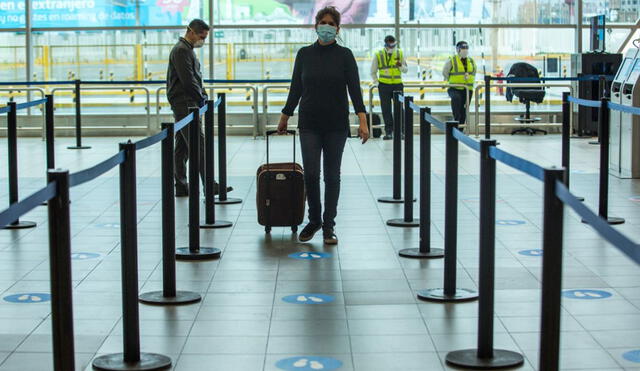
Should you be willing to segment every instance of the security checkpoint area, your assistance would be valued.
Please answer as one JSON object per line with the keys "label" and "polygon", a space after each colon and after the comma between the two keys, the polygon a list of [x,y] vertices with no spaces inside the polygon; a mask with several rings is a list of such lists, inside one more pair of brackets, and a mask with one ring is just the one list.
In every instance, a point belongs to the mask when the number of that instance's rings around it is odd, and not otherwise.
{"label": "security checkpoint area", "polygon": [[316,370],[393,371],[434,370],[640,370],[640,8],[625,1],[575,0],[462,1],[450,0],[255,0],[144,2],[0,0],[0,259],[0,371],[149,370],[209,371]]}

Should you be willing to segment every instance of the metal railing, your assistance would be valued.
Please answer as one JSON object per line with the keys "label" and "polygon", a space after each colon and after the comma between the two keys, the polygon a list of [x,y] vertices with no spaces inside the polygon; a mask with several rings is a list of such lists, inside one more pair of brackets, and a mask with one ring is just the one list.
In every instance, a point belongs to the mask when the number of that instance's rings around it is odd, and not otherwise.
{"label": "metal railing", "polygon": [[[16,89],[4,88],[0,88],[0,91],[5,91],[10,93],[15,92],[20,93],[23,91],[27,92],[27,99],[29,99],[30,92],[36,92],[41,94],[41,98],[45,98],[46,93],[44,89],[40,88],[28,87]],[[21,127],[20,130],[36,130],[41,129],[42,133],[41,137],[43,141],[45,138],[45,111],[41,109],[43,119],[41,128],[35,127]],[[28,108],[27,115],[31,115],[31,108]]]}
{"label": "metal railing", "polygon": [[[404,83],[403,86],[405,88],[441,88],[445,89],[453,87],[454,88],[465,88],[466,102],[467,100],[466,111],[466,116],[468,121],[470,113],[470,106],[469,91],[464,84],[450,84],[438,82],[434,83],[424,82],[422,83]],[[369,110],[370,122],[373,122],[374,95],[373,91],[379,88],[377,85],[369,85]],[[462,124],[461,127],[465,127]]]}
{"label": "metal railing", "polygon": [[[570,84],[559,84],[537,83],[502,83],[500,84],[491,84],[491,88],[495,87],[498,88],[529,88],[536,87],[559,88],[568,88],[572,96],[575,88]],[[481,124],[484,127],[486,123],[480,124],[480,102],[479,93],[481,90],[485,90],[485,86],[484,82],[478,82],[478,84],[474,89],[474,101],[475,113],[474,117],[475,135],[477,138],[479,135],[479,128]],[[492,127],[522,126],[522,124],[517,123],[509,124],[504,123],[500,124],[491,124]],[[542,126],[561,127],[561,123],[556,124],[552,123],[546,124],[535,124],[535,126]],[[490,90],[489,93],[485,94],[485,99],[491,99]],[[573,114],[571,120],[571,128],[573,131]]]}
{"label": "metal railing", "polygon": [[[146,103],[145,109],[147,125],[145,126],[127,126],[127,128],[134,129],[146,129],[149,136],[152,131],[150,115],[150,92],[148,87],[127,85],[129,86],[116,86],[102,87],[96,86],[82,88],[82,91],[92,91],[90,90],[99,91],[128,90],[131,91],[140,90],[145,93]],[[55,96],[55,92],[60,91],[70,91],[74,92],[75,88],[60,87],[51,89],[51,94]],[[120,128],[123,126],[92,126],[93,129],[113,129]],[[74,127],[57,127],[60,129],[74,129]]]}

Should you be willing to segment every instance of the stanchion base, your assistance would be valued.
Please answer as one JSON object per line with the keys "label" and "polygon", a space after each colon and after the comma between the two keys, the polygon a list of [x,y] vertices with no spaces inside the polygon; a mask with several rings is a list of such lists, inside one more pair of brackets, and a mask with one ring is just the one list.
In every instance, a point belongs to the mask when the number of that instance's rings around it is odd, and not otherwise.
{"label": "stanchion base", "polygon": [[478,293],[472,290],[468,289],[456,289],[455,294],[453,295],[445,295],[443,288],[435,288],[433,289],[418,290],[417,295],[418,299],[426,301],[447,302],[458,302],[473,301],[478,299]]}
{"label": "stanchion base", "polygon": [[189,261],[198,260],[210,260],[219,258],[221,254],[221,250],[217,249],[218,248],[200,247],[197,251],[192,252],[189,247],[185,247],[176,249],[176,260],[191,260]]}
{"label": "stanchion base", "polygon": [[477,353],[477,349],[469,349],[465,350],[462,350],[450,352],[446,355],[446,362],[451,365],[472,369],[486,369],[484,370],[506,368],[518,366],[524,364],[524,357],[519,353],[506,350],[494,349],[492,358],[478,358]]}
{"label": "stanchion base", "polygon": [[588,143],[588,144],[595,145],[600,145],[600,142],[598,141],[591,141],[589,142]]}
{"label": "stanchion base", "polygon": [[136,362],[124,362],[124,353],[120,353],[116,354],[111,354],[95,358],[92,364],[93,368],[97,370],[108,371],[141,371],[162,370],[170,368],[172,363],[171,359],[168,357],[163,355],[152,353],[140,353],[140,361]]}
{"label": "stanchion base", "polygon": [[180,305],[191,304],[196,303],[201,301],[202,299],[201,295],[197,293],[188,291],[176,291],[176,295],[172,297],[165,297],[163,291],[154,291],[152,292],[144,293],[139,296],[139,301],[144,304],[153,305],[165,306],[172,305]]}
{"label": "stanchion base", "polygon": [[1,228],[4,229],[14,230],[17,229],[24,229],[33,228],[37,226],[37,223],[29,221],[19,221],[18,223],[14,224],[10,224]]}
{"label": "stanchion base", "polygon": [[440,258],[444,257],[444,250],[437,248],[432,248],[427,252],[423,252],[418,248],[410,248],[408,249],[404,249],[399,251],[399,256],[407,258],[420,259],[429,259]]}
{"label": "stanchion base", "polygon": [[227,199],[223,201],[218,198],[215,199],[215,204],[223,205],[230,204],[237,204],[242,203],[242,199],[238,198],[227,198]]}
{"label": "stanchion base", "polygon": [[90,149],[93,147],[89,146],[68,146],[67,149],[77,150],[84,149]]}
{"label": "stanchion base", "polygon": [[[607,223],[611,225],[617,225],[626,223],[624,218],[616,217],[608,217],[607,219]],[[582,223],[588,224],[588,222],[586,220],[582,219]]]}
{"label": "stanchion base", "polygon": [[[383,203],[394,203],[398,204],[400,203],[404,203],[404,198],[400,198],[398,199],[391,197],[380,197],[379,199],[378,197],[378,202]],[[414,202],[418,199],[414,198],[413,200]]]}
{"label": "stanchion base", "polygon": [[585,198],[581,196],[576,196],[576,199],[578,199],[578,201],[583,202],[585,201]]}
{"label": "stanchion base", "polygon": [[216,229],[232,227],[233,223],[229,221],[219,220],[214,223],[206,223],[200,224],[200,228],[207,229]]}
{"label": "stanchion base", "polygon": [[414,219],[411,221],[405,221],[404,218],[399,218],[397,219],[391,219],[386,222],[387,225],[395,227],[402,227],[406,228],[411,227],[419,227],[420,223],[419,219]]}

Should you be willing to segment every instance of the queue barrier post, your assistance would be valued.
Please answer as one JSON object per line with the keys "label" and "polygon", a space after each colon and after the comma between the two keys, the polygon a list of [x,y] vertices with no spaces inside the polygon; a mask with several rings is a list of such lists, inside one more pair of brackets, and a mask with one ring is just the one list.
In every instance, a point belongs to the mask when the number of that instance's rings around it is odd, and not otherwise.
{"label": "queue barrier post", "polygon": [[67,147],[68,149],[72,149],[76,150],[81,149],[89,149],[92,147],[82,145],[82,126],[81,103],[81,80],[77,79],[74,82],[74,95],[75,117],[75,127],[76,145]]}
{"label": "queue barrier post", "polygon": [[[571,135],[570,118],[571,113],[570,108],[570,103],[568,100],[569,92],[563,92],[562,97],[562,149],[561,151],[562,167],[566,169],[565,184],[569,189],[570,181],[570,139]],[[584,197],[577,197],[580,201],[584,201]]]}
{"label": "queue barrier post", "polygon": [[218,136],[219,164],[218,162],[219,170],[219,195],[215,203],[218,204],[237,204],[242,202],[242,199],[236,198],[229,198],[227,195],[228,191],[227,173],[227,166],[226,125],[226,93],[220,93],[217,95],[221,98],[221,102],[218,108]]}

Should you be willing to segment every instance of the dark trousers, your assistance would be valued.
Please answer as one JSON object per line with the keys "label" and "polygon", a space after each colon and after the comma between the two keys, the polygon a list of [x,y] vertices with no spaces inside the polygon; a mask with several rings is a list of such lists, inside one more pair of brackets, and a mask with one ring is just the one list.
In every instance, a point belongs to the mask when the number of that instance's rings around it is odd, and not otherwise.
{"label": "dark trousers", "polygon": [[[461,89],[449,88],[448,93],[451,99],[451,107],[454,118],[454,120],[458,122],[459,126],[465,124],[466,120],[466,111],[467,105],[465,89]],[[472,92],[470,89],[468,97],[470,102],[472,96]]]}
{"label": "dark trousers", "polygon": [[[176,133],[175,138],[174,158],[175,170],[174,176],[176,189],[188,190],[187,168],[186,164],[189,158],[189,125],[188,125]],[[204,135],[201,129],[199,131],[200,135],[199,136],[199,169],[200,177],[204,185],[204,169],[205,165],[204,150]],[[186,105],[171,105],[175,122],[177,122],[189,114],[189,107]]]}
{"label": "dark trousers", "polygon": [[[304,178],[308,208],[309,223],[322,224],[324,228],[334,228],[340,189],[340,170],[342,157],[348,133],[342,131],[330,132],[319,132],[300,129],[300,140],[304,171]],[[325,206],[324,213],[322,216],[322,206],[320,198],[320,184],[321,158],[322,158],[325,189]]]}
{"label": "dark trousers", "polygon": [[403,84],[389,84],[379,83],[378,88],[382,113],[385,127],[385,134],[392,134],[393,132],[394,124],[392,108],[393,106],[393,95],[394,91],[403,91]]}

